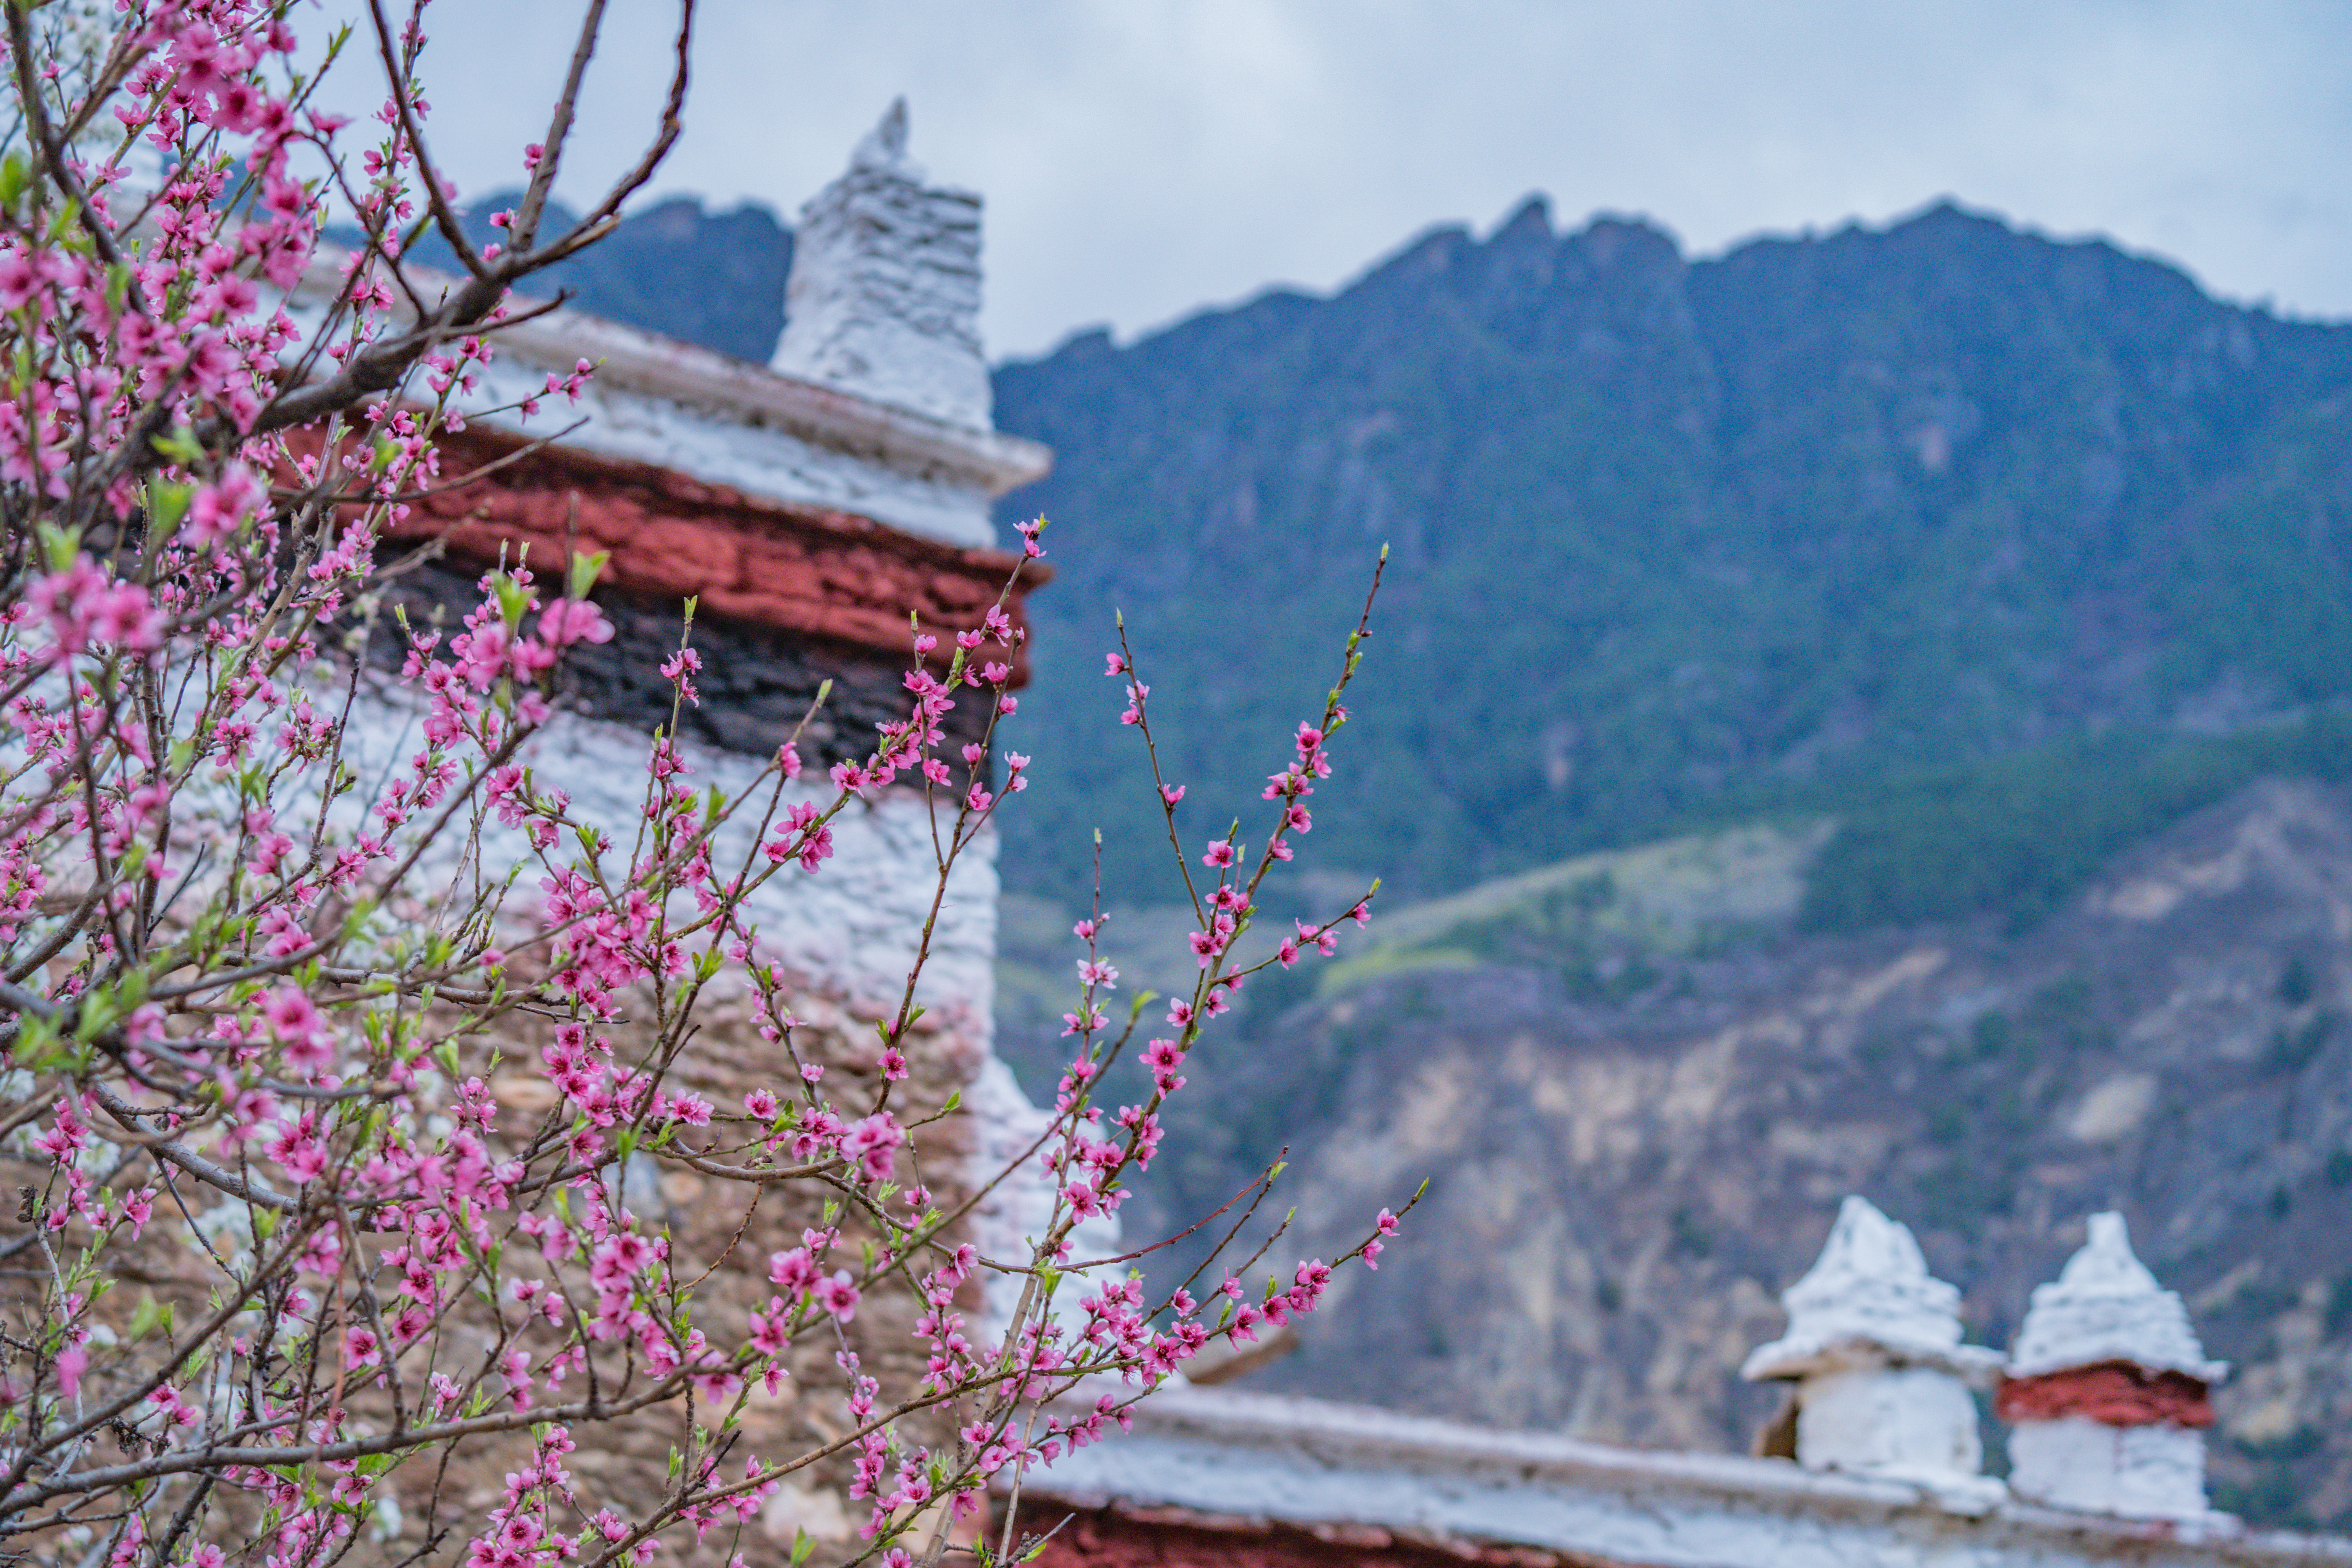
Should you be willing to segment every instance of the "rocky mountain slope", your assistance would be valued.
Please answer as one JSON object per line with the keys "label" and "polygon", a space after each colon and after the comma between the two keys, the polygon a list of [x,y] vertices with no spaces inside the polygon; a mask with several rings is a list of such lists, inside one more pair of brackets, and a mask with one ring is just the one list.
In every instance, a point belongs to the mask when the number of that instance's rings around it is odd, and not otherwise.
{"label": "rocky mountain slope", "polygon": [[1263,1384],[1643,1445],[1746,1448],[1779,1398],[1735,1378],[1746,1351],[1780,1331],[1777,1294],[1811,1263],[1845,1193],[1861,1192],[1916,1228],[1937,1272],[1962,1286],[1976,1340],[2005,1348],[2033,1284],[2053,1277],[2095,1209],[2121,1207],[2149,1265],[2188,1296],[2210,1353],[2231,1360],[2213,1468],[2221,1503],[2269,1520],[2352,1523],[2352,795],[2306,781],[2257,783],[2114,860],[2052,921],[2014,937],[1989,920],[1836,937],[1799,935],[1792,923],[1826,824],[1767,826],[1584,858],[1375,921],[1370,947],[1255,989],[1238,1029],[1203,1047],[1195,1080],[1216,1085],[1174,1133],[1150,1218],[1213,1207],[1286,1142],[1306,1251],[1349,1246],[1369,1214],[1433,1180],[1408,1238],[1307,1331],[1302,1352],[1255,1376]]}

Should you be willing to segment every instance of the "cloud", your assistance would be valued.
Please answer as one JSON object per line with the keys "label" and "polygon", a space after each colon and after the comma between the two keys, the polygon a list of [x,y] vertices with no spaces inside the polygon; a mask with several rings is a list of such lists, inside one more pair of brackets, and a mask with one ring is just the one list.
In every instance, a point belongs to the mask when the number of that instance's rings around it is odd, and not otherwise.
{"label": "cloud", "polygon": [[[1548,190],[1563,216],[1606,209],[1648,213],[1704,253],[1754,233],[1885,219],[1945,193],[2057,234],[2102,233],[2181,261],[2213,289],[2310,314],[2352,315],[2352,209],[2340,153],[2352,138],[2352,8],[2319,1],[1911,4],[1797,0],[1773,5],[1656,0],[1641,6],[1539,0],[707,0],[686,134],[655,189],[765,202],[787,215],[841,167],[849,148],[898,92],[911,98],[915,153],[938,175],[987,195],[990,342],[999,352],[1035,352],[1084,323],[1132,332],[1276,282],[1333,287],[1433,221],[1497,218],[1528,190]],[[437,153],[468,190],[512,182],[559,84],[577,6],[537,0],[436,7],[426,63]],[[668,45],[657,0],[630,0],[599,53],[573,169],[611,173],[634,158],[656,112]],[[366,109],[382,94],[358,58],[338,68],[340,99]]]}

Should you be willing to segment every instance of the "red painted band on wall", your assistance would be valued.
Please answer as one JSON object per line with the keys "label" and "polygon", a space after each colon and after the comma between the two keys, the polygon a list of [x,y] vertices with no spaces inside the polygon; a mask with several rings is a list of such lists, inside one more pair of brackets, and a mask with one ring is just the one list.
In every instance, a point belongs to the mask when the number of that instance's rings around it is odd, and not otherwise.
{"label": "red painted band on wall", "polygon": [[[931,660],[944,668],[957,630],[978,626],[1022,557],[992,549],[961,548],[915,537],[855,514],[768,500],[649,464],[611,459],[558,447],[523,452],[525,441],[508,433],[478,427],[439,438],[445,481],[500,463],[482,477],[414,501],[407,518],[386,532],[391,539],[443,538],[453,554],[488,563],[527,544],[547,578],[557,572],[569,545],[611,552],[600,585],[658,600],[698,596],[699,611],[903,658],[910,653],[909,612],[942,642]],[[991,640],[972,652],[973,667],[999,659],[1011,667],[1011,685],[1025,685],[1029,672],[1026,645],[1008,648]],[[1007,606],[1014,626],[1025,627],[1024,595],[1051,577],[1051,569],[1033,560],[1025,564]]]}
{"label": "red painted band on wall", "polygon": [[2006,1422],[2056,1420],[2074,1415],[2117,1427],[2164,1425],[2199,1428],[2210,1426],[2215,1419],[2207,1384],[2178,1371],[2149,1373],[2129,1363],[2115,1362],[2068,1369],[2028,1378],[2004,1378],[1996,1392],[1995,1411]]}

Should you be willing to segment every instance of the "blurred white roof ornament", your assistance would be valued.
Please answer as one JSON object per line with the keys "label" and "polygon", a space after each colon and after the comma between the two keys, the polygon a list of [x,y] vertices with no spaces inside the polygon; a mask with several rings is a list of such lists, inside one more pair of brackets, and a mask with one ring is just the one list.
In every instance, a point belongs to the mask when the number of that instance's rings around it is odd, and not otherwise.
{"label": "blurred white roof ornament", "polygon": [[2178,1293],[2164,1289],[2133,1253],[2122,1215],[2109,1211],[2090,1217],[2086,1244],[2068,1261],[2057,1280],[2035,1288],[1995,1405],[2010,1424],[2011,1485],[2018,1496],[2055,1506],[2133,1518],[2194,1520],[2207,1517],[2205,1428],[2215,1419],[2208,1390],[2228,1370],[2225,1363],[2207,1360]]}
{"label": "blurred white roof ornament", "polygon": [[2149,1373],[2178,1372],[2210,1384],[2227,1373],[2228,1363],[2207,1360],[2179,1294],[2164,1289],[2133,1252],[2122,1215],[2108,1211],[2089,1217],[2087,1243],[2069,1259],[2057,1280],[2035,1287],[2006,1370],[2011,1378],[2022,1378],[2108,1363],[2127,1363]]}
{"label": "blurred white roof ornament", "polygon": [[1864,1197],[1847,1196],[1826,1245],[1811,1269],[1781,1295],[1791,1321],[1784,1336],[1752,1352],[1741,1369],[1747,1380],[1800,1378],[1866,1360],[1938,1367],[1972,1380],[1990,1373],[2001,1361],[1997,1351],[1962,1344],[1958,1289],[1929,1274],[1923,1254],[1908,1227],[1889,1218]]}
{"label": "blurred white roof ornament", "polygon": [[1988,1510],[2004,1494],[2000,1483],[1980,1476],[1982,1451],[1971,1384],[1988,1382],[2000,1359],[1997,1352],[1963,1344],[1958,1289],[1931,1276],[1913,1234],[1860,1196],[1848,1196],[1818,1261],[1782,1298],[1791,1321],[1782,1338],[1753,1351],[1741,1370],[1745,1378],[1794,1380],[1792,1443],[1769,1447],[1810,1470],[1868,1475],[1926,1486],[1948,1505]]}
{"label": "blurred white roof ornament", "polygon": [[978,322],[981,296],[981,197],[971,192],[927,184],[924,171],[907,156],[908,111],[902,97],[856,145],[847,171],[802,208],[787,289],[786,324],[772,362],[775,370],[971,429],[991,428],[991,390]]}

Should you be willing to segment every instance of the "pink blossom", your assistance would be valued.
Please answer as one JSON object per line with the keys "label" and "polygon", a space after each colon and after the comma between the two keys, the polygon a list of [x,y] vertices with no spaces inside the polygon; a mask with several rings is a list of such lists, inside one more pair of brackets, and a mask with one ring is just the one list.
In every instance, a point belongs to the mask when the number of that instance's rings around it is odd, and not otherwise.
{"label": "pink blossom", "polygon": [[264,1000],[262,1010],[265,1022],[284,1047],[288,1062],[309,1074],[324,1068],[331,1059],[331,1037],[324,1017],[307,994],[292,983],[284,983],[274,988]]}
{"label": "pink blossom", "polygon": [[808,1248],[800,1247],[772,1254],[768,1277],[772,1284],[796,1296],[806,1291],[816,1279],[819,1272]]}
{"label": "pink blossom", "polygon": [[559,600],[542,611],[540,620],[540,640],[552,649],[578,642],[602,644],[611,640],[615,630],[600,607],[589,600]]}
{"label": "pink blossom", "polygon": [[[27,1066],[16,1115],[46,1183],[28,1224],[71,1268],[37,1308],[36,1386],[0,1386],[19,1424],[69,1423],[93,1371],[131,1393],[125,1418],[177,1450],[204,1504],[171,1548],[121,1485],[96,1483],[88,1511],[126,1522],[110,1568],[176,1549],[191,1568],[226,1568],[224,1529],[278,1568],[332,1562],[388,1484],[373,1460],[322,1459],[309,1479],[206,1451],[207,1423],[247,1422],[253,1440],[346,1454],[397,1386],[417,1418],[385,1458],[432,1459],[431,1425],[495,1411],[515,1426],[503,1486],[474,1502],[468,1568],[560,1568],[602,1552],[644,1564],[660,1542],[749,1523],[783,1473],[749,1458],[740,1486],[706,1453],[642,1508],[601,1509],[572,1477],[562,1407],[638,1386],[732,1403],[749,1378],[837,1402],[851,1485],[880,1563],[908,1568],[896,1530],[939,1500],[968,1521],[995,1469],[1039,1467],[1128,1423],[1123,1399],[1045,1405],[1096,1369],[1156,1380],[1212,1342],[1328,1300],[1330,1271],[1316,1261],[1215,1327],[1185,1291],[1157,1312],[1138,1279],[1088,1283],[1073,1319],[990,1346],[968,1320],[983,1271],[1074,1260],[1069,1237],[997,1257],[928,1231],[966,1194],[925,1186],[911,1133],[936,1108],[906,1093],[917,1054],[959,1051],[971,1025],[953,1001],[827,1076],[843,1024],[892,1016],[890,1000],[804,972],[761,945],[791,862],[812,873],[836,852],[828,794],[728,777],[706,793],[668,723],[628,789],[643,808],[607,822],[551,785],[562,752],[520,749],[552,714],[560,661],[624,641],[548,534],[539,504],[449,616],[377,617],[415,721],[375,729],[376,678],[353,658],[385,566],[441,532],[470,548],[509,531],[446,501],[476,458],[447,444],[472,409],[583,397],[596,365],[484,375],[526,303],[504,300],[416,336],[401,251],[434,222],[418,129],[433,110],[404,65],[425,43],[416,16],[395,24],[387,90],[362,141],[301,101],[292,11],[260,0],[127,2],[90,24],[124,68],[108,99],[130,157],[91,138],[66,153],[92,234],[142,226],[125,266],[108,266],[71,222],[21,223],[0,238],[0,307],[26,346],[0,416],[0,465],[27,549],[0,609],[10,809],[0,842],[0,945],[50,944],[63,910],[86,911],[20,978],[42,1004],[105,1029]],[[935,825],[940,879],[1034,775],[1016,734],[1020,564],[961,626],[930,604],[868,741],[843,710],[823,716],[827,772],[860,825],[918,786],[963,805]],[[1205,973],[1140,1053],[1150,1087],[1112,1109],[1106,995],[1122,983],[1095,917],[1078,921],[1076,1047],[1035,1150],[1066,1219],[1114,1213],[1159,1156],[1197,1029],[1234,1005],[1234,942],[1258,912],[1240,843],[1213,843],[1196,952]],[[96,1346],[89,1289],[157,1216],[158,1185],[131,1188],[97,1128],[197,1155],[169,1170],[191,1205],[267,1185],[293,1209],[190,1241],[205,1267],[289,1246],[266,1320],[240,1314],[178,1366],[169,1337]],[[725,1165],[840,1206],[767,1261],[773,1296],[713,1310],[706,1268],[751,1269],[740,1246],[677,1259],[628,1160],[635,1151],[711,1173],[713,1215],[762,1190],[720,1175]],[[1328,775],[1336,700],[1268,781],[1274,861],[1312,826],[1304,801]],[[763,1041],[737,1117],[706,1099],[709,996],[748,1008]],[[847,1335],[867,1281],[908,1280],[916,1356],[866,1366]],[[956,1447],[881,1426],[901,1404],[975,1390]],[[625,676],[691,705],[709,658],[677,639]],[[79,68],[37,28],[31,70],[70,113]],[[1104,659],[1136,728],[1150,697],[1123,647]],[[880,907],[850,910],[856,952],[899,950]],[[262,428],[263,407],[290,393],[324,415],[296,432]],[[513,211],[482,255],[530,269]],[[843,1016],[801,1030],[787,1004],[804,994]],[[253,1411],[215,1411],[214,1384],[257,1390]],[[95,1120],[115,1089],[138,1103],[120,1131]],[[346,733],[349,683],[357,671],[369,734]],[[1388,1214],[1344,1261],[1378,1266]],[[322,256],[329,217],[371,238]],[[775,771],[804,784],[802,754],[780,738]],[[1016,526],[1024,560],[1043,553],[1038,518]],[[1332,941],[1304,927],[1281,961]]]}
{"label": "pink blossom", "polygon": [[644,1237],[629,1231],[607,1237],[595,1249],[590,1273],[592,1280],[601,1289],[611,1289],[624,1285],[651,1263],[655,1257],[654,1245]]}
{"label": "pink blossom", "polygon": [[852,1282],[846,1269],[836,1271],[831,1278],[818,1282],[812,1293],[816,1303],[837,1321],[846,1322],[853,1318],[860,1300],[860,1292]]}
{"label": "pink blossom", "polygon": [[789,1304],[780,1298],[772,1298],[768,1310],[764,1312],[756,1310],[750,1314],[751,1342],[755,1348],[769,1355],[781,1355],[790,1348],[790,1318]]}
{"label": "pink blossom", "polygon": [[906,1135],[889,1111],[878,1111],[848,1126],[840,1142],[844,1154],[856,1162],[869,1181],[887,1180],[893,1172],[896,1149],[905,1142]]}

